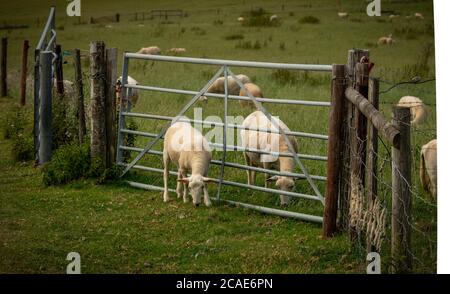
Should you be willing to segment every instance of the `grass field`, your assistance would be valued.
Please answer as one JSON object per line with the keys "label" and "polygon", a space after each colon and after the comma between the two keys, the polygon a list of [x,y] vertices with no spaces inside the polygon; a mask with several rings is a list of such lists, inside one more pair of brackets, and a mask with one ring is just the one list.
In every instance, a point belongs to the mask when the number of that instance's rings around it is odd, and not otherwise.
{"label": "grass field", "polygon": [[[67,252],[76,251],[81,254],[83,272],[176,273],[186,272],[273,273],[361,273],[365,271],[365,256],[352,246],[344,234],[329,240],[320,239],[322,226],[265,215],[224,205],[196,209],[177,200],[164,204],[160,193],[133,189],[120,182],[106,185],[96,185],[92,180],[80,180],[65,186],[43,188],[40,170],[32,167],[32,162],[16,163],[11,158],[11,143],[2,137],[0,147],[1,164],[0,193],[0,272],[21,272],[64,273]],[[66,51],[79,47],[86,56],[91,40],[103,40],[108,47],[118,47],[120,53],[127,51],[134,52],[144,46],[158,46],[164,51],[173,47],[186,47],[186,56],[194,57],[277,62],[325,64],[346,63],[348,50],[352,48],[367,48],[375,65],[372,75],[393,83],[407,80],[419,74],[424,80],[434,78],[434,39],[432,1],[383,2],[383,10],[401,15],[391,21],[387,16],[369,18],[365,12],[366,1],[355,1],[276,1],[142,1],[82,1],[82,23],[65,15],[65,1],[57,1],[57,40]],[[413,161],[414,219],[413,247],[416,272],[436,272],[436,205],[422,190],[418,177],[420,146],[436,137],[435,84],[431,82],[418,85],[402,85],[381,96],[381,111],[390,119],[392,106],[404,95],[418,96],[429,106],[430,114],[427,123],[412,131]],[[10,111],[17,100],[17,85],[22,40],[28,38],[32,47],[36,44],[49,8],[55,1],[17,1],[0,4],[0,23],[27,24],[29,28],[0,32],[8,36],[9,52],[10,97],[0,98],[2,113]],[[261,86],[266,97],[324,101],[330,101],[330,75],[320,73],[278,72],[260,69],[231,68],[235,74],[244,73]],[[156,62],[131,61],[129,74],[141,84],[198,91],[212,76],[218,67]],[[280,117],[292,130],[323,134],[327,134],[328,108],[304,106],[266,105],[271,113]],[[144,113],[174,116],[191,97],[141,91],[139,101],[133,111]],[[260,7],[281,17],[281,25],[274,27],[245,27],[236,20],[239,16]],[[277,207],[277,196],[225,187],[222,194],[223,198]],[[166,20],[134,20],[134,13],[162,9],[184,9],[185,17]],[[326,141],[299,139],[300,153],[326,155]],[[222,100],[209,98],[208,103],[198,104],[202,108],[203,118],[223,115]],[[290,206],[289,210],[321,215],[322,205],[300,199]],[[133,173],[127,177],[156,185],[162,185],[161,174]],[[162,122],[134,119],[141,131],[156,133],[164,126]],[[122,14],[120,23],[87,24],[89,18],[118,13]],[[326,162],[304,161],[308,171],[313,174],[326,176]],[[245,172],[227,168],[224,175],[227,180],[246,182]],[[229,115],[245,117],[250,111],[233,101],[229,106]],[[378,38],[392,33],[396,43],[392,46],[376,46]],[[72,60],[69,54],[64,69],[64,79],[73,80]],[[143,164],[162,167],[162,161],[156,156],[145,156]],[[227,160],[244,164],[242,153],[228,151]],[[296,192],[313,193],[306,181],[297,181]],[[390,184],[390,167],[382,166],[380,170],[381,177]],[[383,259],[383,271],[388,272],[389,252],[387,247]],[[308,15],[320,19],[317,24],[298,21]],[[425,17],[424,21],[405,17],[420,11]],[[339,19],[337,11],[349,11],[349,19]],[[84,61],[83,70],[88,85],[89,63]],[[388,201],[390,190],[384,186],[380,193]],[[209,175],[217,177],[219,169],[214,165]],[[140,137],[135,145],[142,147],[147,141]],[[391,85],[383,82],[380,89],[385,90]],[[222,153],[214,152],[214,159],[220,159]],[[258,184],[263,185],[263,176],[258,176]],[[216,188],[210,185],[210,194],[214,195]],[[320,190],[324,192],[324,183],[318,182]],[[26,107],[31,107],[31,92]],[[381,148],[381,156],[386,156],[386,150]]]}

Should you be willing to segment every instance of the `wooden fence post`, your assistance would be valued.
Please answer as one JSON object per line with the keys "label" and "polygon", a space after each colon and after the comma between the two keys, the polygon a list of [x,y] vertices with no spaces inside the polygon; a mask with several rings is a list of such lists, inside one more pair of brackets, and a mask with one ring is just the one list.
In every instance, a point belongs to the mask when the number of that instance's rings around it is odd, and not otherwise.
{"label": "wooden fence post", "polygon": [[57,92],[61,99],[62,94],[63,96],[64,94],[63,72],[62,63],[63,65],[62,58],[63,60],[61,45],[57,44],[56,43],[55,49],[55,53],[57,56],[55,69],[56,77],[56,86]]}
{"label": "wooden fence post", "polygon": [[7,86],[7,39],[8,38],[4,37],[1,40],[1,47],[0,68],[0,97],[4,97],[8,95]]}
{"label": "wooden fence post", "polygon": [[90,64],[91,86],[91,158],[99,160],[104,168],[106,161],[106,141],[105,118],[105,46],[104,42],[99,41],[95,41],[90,44]]}
{"label": "wooden fence post", "polygon": [[116,122],[116,91],[115,87],[117,78],[117,60],[118,52],[117,48],[111,48],[106,50],[106,101],[105,105],[106,123],[106,163],[108,168],[112,167],[115,163],[116,149],[117,140],[116,139],[117,135]]}
{"label": "wooden fence post", "polygon": [[75,74],[74,73],[75,81],[76,92],[77,102],[77,112],[78,126],[78,130],[79,144],[83,144],[86,133],[86,126],[85,117],[84,102],[83,81],[81,65],[80,49],[75,49],[73,54],[73,58]]}
{"label": "wooden fence post", "polygon": [[40,89],[41,97],[39,114],[39,164],[43,164],[51,160],[52,152],[52,65],[53,53],[50,51],[42,51],[40,54]]}
{"label": "wooden fence post", "polygon": [[393,124],[400,132],[400,139],[399,146],[392,148],[392,186],[393,190],[392,197],[392,221],[391,244],[392,268],[394,273],[406,273],[411,272],[412,268],[411,239],[411,210],[412,206],[411,189],[411,157],[410,134],[410,112],[409,108],[403,107],[393,107],[394,119]]}
{"label": "wooden fence post", "polygon": [[39,60],[40,58],[40,50],[35,48],[34,53],[34,76],[33,103],[33,137],[35,157],[35,165],[39,165],[39,107],[40,103],[39,98],[40,76]]}
{"label": "wooden fence post", "polygon": [[120,14],[118,13],[116,13],[115,18],[116,22],[119,23],[120,21]]}
{"label": "wooden fence post", "polygon": [[347,85],[346,78],[345,65],[340,65],[334,64],[332,71],[332,89],[331,104],[329,122],[328,158],[327,175],[327,181],[326,198],[324,214],[323,231],[323,237],[330,237],[336,232],[337,228],[336,224],[337,218],[337,211],[340,180],[340,172],[342,165],[342,143],[341,145],[343,117],[343,110],[345,99],[345,90]]}
{"label": "wooden fence post", "polygon": [[[367,201],[368,199],[369,210],[377,197],[378,193],[377,184],[378,186],[378,170],[377,172],[378,164],[378,131],[374,125],[371,122],[368,126],[368,160],[367,164],[368,172],[368,177],[367,181],[368,189],[368,194]],[[379,108],[379,80],[375,78],[371,78],[369,82],[369,88],[368,99],[371,104],[377,109]],[[367,244],[367,253],[373,252],[375,249],[372,244]]]}
{"label": "wooden fence post", "polygon": [[22,53],[22,64],[21,71],[20,92],[20,101],[19,101],[21,106],[25,106],[26,102],[26,93],[27,73],[28,53],[29,46],[29,42],[28,40],[24,40],[23,44]]}

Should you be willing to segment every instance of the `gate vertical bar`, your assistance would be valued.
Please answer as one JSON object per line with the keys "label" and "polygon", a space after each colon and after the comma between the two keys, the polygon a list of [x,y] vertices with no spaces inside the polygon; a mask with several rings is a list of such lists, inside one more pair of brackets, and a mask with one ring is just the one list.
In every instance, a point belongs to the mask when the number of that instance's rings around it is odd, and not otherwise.
{"label": "gate vertical bar", "polygon": [[119,147],[124,145],[124,133],[121,132],[122,129],[124,129],[126,124],[125,117],[123,114],[125,105],[126,102],[128,106],[128,93],[127,89],[123,86],[128,82],[128,67],[129,61],[128,57],[124,54],[122,70],[121,86],[120,101],[120,109],[119,114],[118,133],[117,140],[118,146],[116,152],[117,152],[116,159],[116,164],[121,164],[123,161],[123,150]]}
{"label": "gate vertical bar", "polygon": [[40,103],[39,99],[40,89],[40,50],[36,48],[35,52],[34,79],[34,94],[33,92],[34,100],[34,113],[33,136],[34,146],[35,160],[35,165],[39,164],[39,107]]}
{"label": "gate vertical bar", "polygon": [[39,143],[39,163],[43,164],[50,161],[52,153],[52,63],[53,53],[50,51],[44,51],[40,53],[40,61],[41,65],[40,72],[40,88],[41,98],[39,118]]}
{"label": "gate vertical bar", "polygon": [[331,237],[336,231],[337,210],[339,190],[339,179],[342,162],[342,144],[341,140],[342,136],[343,110],[345,99],[346,80],[345,71],[345,65],[340,65],[334,64],[332,72],[332,84],[331,103],[329,123],[328,159],[327,174],[327,182],[323,226],[323,237]]}
{"label": "gate vertical bar", "polygon": [[220,194],[223,180],[224,174],[226,155],[227,137],[228,125],[227,121],[228,109],[228,66],[224,66],[224,115],[223,136],[223,152],[221,161],[222,161],[220,172],[219,185],[218,184],[217,195],[217,200],[220,201]]}

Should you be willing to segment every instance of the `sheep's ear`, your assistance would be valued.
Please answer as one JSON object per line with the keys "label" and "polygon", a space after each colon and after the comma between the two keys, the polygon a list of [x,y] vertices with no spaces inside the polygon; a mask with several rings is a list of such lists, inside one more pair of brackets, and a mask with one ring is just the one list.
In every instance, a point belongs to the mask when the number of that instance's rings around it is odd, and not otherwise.
{"label": "sheep's ear", "polygon": [[180,178],[182,179],[177,179],[178,182],[182,182],[186,184],[190,183],[189,182],[189,178]]}
{"label": "sheep's ear", "polygon": [[273,182],[278,180],[278,176],[274,175],[276,176],[273,176],[269,178],[266,179],[266,182]]}

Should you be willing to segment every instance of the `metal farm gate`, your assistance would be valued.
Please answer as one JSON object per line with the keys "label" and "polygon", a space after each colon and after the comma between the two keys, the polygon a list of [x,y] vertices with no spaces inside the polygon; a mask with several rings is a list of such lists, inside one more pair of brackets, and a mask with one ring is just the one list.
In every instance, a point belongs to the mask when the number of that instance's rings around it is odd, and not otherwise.
{"label": "metal farm gate", "polygon": [[[153,150],[154,145],[163,138],[166,131],[172,124],[178,121],[214,126],[219,126],[224,128],[246,129],[241,125],[227,123],[228,105],[228,99],[252,101],[258,110],[262,111],[280,133],[285,138],[290,152],[271,152],[238,146],[227,145],[226,131],[223,132],[223,144],[210,143],[211,147],[223,148],[222,158],[218,160],[212,160],[211,164],[220,165],[220,178],[211,180],[218,184],[218,190],[217,197],[213,199],[259,211],[265,213],[288,217],[319,223],[323,223],[323,217],[233,201],[220,198],[221,185],[225,185],[265,192],[317,201],[325,205],[323,194],[316,185],[316,181],[327,181],[327,176],[311,175],[305,167],[302,160],[310,160],[327,161],[327,156],[321,156],[302,154],[297,154],[286,136],[304,137],[317,140],[328,140],[328,136],[324,135],[293,131],[285,132],[276,125],[276,121],[271,120],[271,115],[260,103],[273,103],[295,105],[331,107],[331,102],[308,101],[288,99],[256,98],[249,92],[244,96],[229,95],[227,90],[228,76],[232,77],[243,90],[243,86],[229,67],[241,67],[330,72],[330,81],[333,65],[316,65],[254,62],[208,59],[124,53],[122,77],[122,100],[119,118],[117,156],[117,164],[124,167],[123,176],[132,168],[152,172],[163,173],[163,169],[146,166],[138,165],[139,160],[146,154],[162,156],[162,151]],[[152,61],[186,63],[194,64],[215,65],[220,67],[207,84],[198,91],[194,91],[129,84],[127,80],[129,63],[130,59],[136,59]],[[157,114],[148,114],[131,112],[131,103],[128,99],[129,91],[133,89],[188,95],[193,95],[192,99],[181,109],[175,117],[164,116]],[[285,191],[230,181],[223,180],[225,166],[228,167],[264,173],[271,175],[285,176],[306,179],[314,192],[314,195]],[[248,166],[226,161],[226,150],[255,152],[275,156],[293,157],[296,164],[300,169],[302,173],[288,173]],[[224,119],[222,123],[182,118],[188,109],[197,102],[202,95],[209,97],[223,99],[224,103]],[[137,117],[147,119],[168,121],[167,125],[157,134],[126,129],[126,117]],[[124,137],[126,133],[150,138],[146,146],[142,148],[124,146]],[[205,93],[215,80],[221,76],[225,77],[225,94],[220,94]],[[132,187],[163,191],[163,187],[128,181]],[[139,152],[137,156],[129,163],[123,163],[123,151]],[[257,128],[249,130],[256,130],[262,132],[274,132]],[[173,170],[170,175],[178,175]]]}

